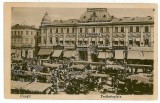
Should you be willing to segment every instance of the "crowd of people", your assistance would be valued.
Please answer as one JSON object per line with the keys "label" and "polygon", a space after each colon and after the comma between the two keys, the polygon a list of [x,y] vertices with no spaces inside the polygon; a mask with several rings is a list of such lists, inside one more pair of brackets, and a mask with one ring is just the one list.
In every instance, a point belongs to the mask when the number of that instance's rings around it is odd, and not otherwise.
{"label": "crowd of people", "polygon": [[[133,94],[137,92],[135,91],[139,91],[138,93],[148,94],[152,94],[153,92],[153,84],[141,82],[139,83],[138,84],[139,80],[128,78],[129,77],[126,69],[107,68],[106,70],[105,65],[100,65],[94,66],[90,64],[86,65],[84,65],[84,68],[78,68],[71,66],[75,64],[73,64],[69,66],[65,64],[58,64],[57,67],[49,67],[42,65],[28,64],[27,62],[23,62],[21,63],[12,63],[11,68],[12,72],[11,73],[11,80],[17,81],[28,82],[36,82],[49,83],[53,84],[51,88],[51,94],[57,94],[61,93],[72,94],[87,94],[91,92],[105,93],[110,92],[110,93],[123,94]],[[138,87],[141,86],[141,88]]]}

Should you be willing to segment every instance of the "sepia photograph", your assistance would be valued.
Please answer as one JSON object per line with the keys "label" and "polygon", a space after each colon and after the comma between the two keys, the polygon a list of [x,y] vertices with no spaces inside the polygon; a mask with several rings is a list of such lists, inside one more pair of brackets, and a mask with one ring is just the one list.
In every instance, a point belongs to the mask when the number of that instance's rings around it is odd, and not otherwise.
{"label": "sepia photograph", "polygon": [[10,12],[4,12],[5,22],[5,34],[4,32],[5,40],[5,64],[7,64],[4,69],[5,79],[5,92],[7,98],[30,98],[28,99],[37,98],[45,99],[47,97],[53,99],[122,99],[153,99],[157,99],[157,81],[157,74],[158,70],[157,65],[157,34],[157,5],[153,4],[134,4],[130,6],[132,4],[107,4],[102,6],[99,4],[85,4],[85,5],[78,3],[71,7],[71,4],[59,4],[59,5],[52,3],[52,5],[40,3],[6,3],[5,10]]}

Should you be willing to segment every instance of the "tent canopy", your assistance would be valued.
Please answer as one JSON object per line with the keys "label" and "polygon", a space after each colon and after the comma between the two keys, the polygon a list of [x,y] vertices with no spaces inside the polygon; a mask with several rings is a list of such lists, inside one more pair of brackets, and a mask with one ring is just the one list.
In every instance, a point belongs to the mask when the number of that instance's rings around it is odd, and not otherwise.
{"label": "tent canopy", "polygon": [[50,55],[52,53],[53,49],[40,49],[38,53],[38,55]]}
{"label": "tent canopy", "polygon": [[60,64],[53,64],[47,63],[43,63],[43,65],[47,67],[54,68],[59,67]]}
{"label": "tent canopy", "polygon": [[59,57],[61,55],[62,51],[63,50],[54,50],[54,54],[53,52],[52,57]]}
{"label": "tent canopy", "polygon": [[69,68],[74,68],[82,70],[84,69],[85,65],[73,65]]}
{"label": "tent canopy", "polygon": [[99,52],[98,57],[99,59],[103,59],[110,58],[113,56],[111,52]]}
{"label": "tent canopy", "polygon": [[63,57],[67,58],[74,57],[75,57],[75,51],[73,50],[68,50],[70,51],[65,51]]}
{"label": "tent canopy", "polygon": [[26,90],[34,92],[42,92],[46,90],[47,89],[53,85],[48,83],[47,83],[33,82],[29,84],[23,89]]}
{"label": "tent canopy", "polygon": [[11,89],[22,89],[29,84],[29,82],[25,82],[17,81],[11,81]]}

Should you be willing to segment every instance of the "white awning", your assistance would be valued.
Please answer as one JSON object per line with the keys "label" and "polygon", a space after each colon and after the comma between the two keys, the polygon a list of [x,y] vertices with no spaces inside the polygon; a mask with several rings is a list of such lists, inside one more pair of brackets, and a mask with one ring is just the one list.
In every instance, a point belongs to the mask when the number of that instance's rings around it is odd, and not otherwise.
{"label": "white awning", "polygon": [[143,54],[143,59],[152,60],[154,59],[154,52],[150,51],[144,51]]}
{"label": "white awning", "polygon": [[110,52],[99,52],[98,58],[103,59],[109,58],[113,57],[113,54]]}
{"label": "white awning", "polygon": [[115,59],[124,59],[124,51],[122,50],[115,50]]}
{"label": "white awning", "polygon": [[128,55],[127,59],[143,59],[143,55],[141,51],[128,51]]}
{"label": "white awning", "polygon": [[61,55],[62,51],[63,50],[54,50],[54,54],[53,52],[52,57],[59,57]]}
{"label": "white awning", "polygon": [[67,58],[74,57],[75,57],[75,51],[73,50],[69,50],[71,51],[65,51],[63,57]]}

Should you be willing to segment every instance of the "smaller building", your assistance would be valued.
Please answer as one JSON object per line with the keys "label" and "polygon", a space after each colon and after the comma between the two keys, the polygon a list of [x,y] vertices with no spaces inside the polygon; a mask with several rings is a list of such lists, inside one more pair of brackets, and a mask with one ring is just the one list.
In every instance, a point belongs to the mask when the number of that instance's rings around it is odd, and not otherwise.
{"label": "smaller building", "polygon": [[34,58],[35,54],[35,37],[37,33],[37,28],[36,30],[35,26],[21,25],[17,24],[11,27],[11,54],[12,58],[17,58],[21,59],[24,58],[29,59]]}

